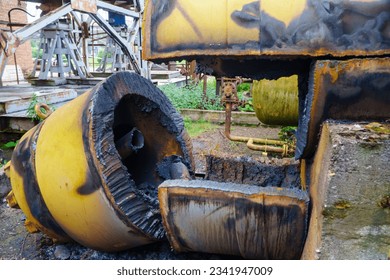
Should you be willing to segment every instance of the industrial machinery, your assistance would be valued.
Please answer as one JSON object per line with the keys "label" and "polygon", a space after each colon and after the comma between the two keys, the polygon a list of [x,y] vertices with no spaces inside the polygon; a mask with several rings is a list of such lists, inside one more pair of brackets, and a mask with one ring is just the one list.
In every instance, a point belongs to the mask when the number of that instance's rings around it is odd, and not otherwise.
{"label": "industrial machinery", "polygon": [[219,77],[230,77],[241,76],[258,80],[263,78],[274,79],[285,76],[298,75],[299,101],[299,111],[298,140],[296,154],[296,158],[307,158],[313,155],[321,122],[327,118],[356,120],[369,119],[384,119],[389,116],[389,32],[390,2],[385,0],[369,1],[319,1],[301,0],[283,1],[261,0],[259,1],[214,1],[210,4],[206,1],[168,1],[150,2],[146,9],[144,45],[144,57],[149,60],[159,61],[192,57],[197,59],[199,71]]}
{"label": "industrial machinery", "polygon": [[[340,120],[382,120],[390,117],[390,2],[386,0],[359,1],[337,0],[320,1],[308,0],[210,1],[202,0],[149,1],[145,7],[143,31],[143,58],[155,62],[185,59],[196,59],[198,72],[219,77],[244,77],[258,80],[298,75],[299,116],[295,156],[301,163],[301,185],[287,187],[247,185],[194,179],[190,142],[186,135],[180,115],[176,113],[162,93],[146,80],[128,72],[117,73],[88,92],[56,111],[41,124],[26,134],[15,149],[10,169],[13,191],[8,197],[10,204],[19,205],[26,214],[30,230],[40,230],[59,240],[73,239],[86,246],[109,251],[123,250],[163,239],[165,234],[175,251],[194,251],[239,255],[245,258],[276,259],[300,259],[310,225],[310,171],[323,121],[330,118]],[[234,88],[231,80],[227,79],[226,90]]]}
{"label": "industrial machinery", "polygon": [[[41,0],[28,0],[28,2],[41,3],[42,16],[33,22],[13,32],[1,32],[0,37],[0,81],[9,57],[15,53],[17,47],[31,38],[35,33],[40,32],[39,52],[40,56],[36,61],[31,76],[40,80],[47,80],[54,77],[63,79],[66,73],[70,73],[82,79],[91,78],[88,66],[89,49],[94,47],[93,28],[98,26],[110,39],[110,44],[115,46],[114,56],[121,56],[126,55],[127,66],[120,65],[116,68],[131,70],[147,78],[150,76],[148,64],[141,57],[141,38],[140,29],[145,1],[121,1],[120,5],[114,5],[106,1],[94,1],[59,0],[55,1]],[[127,20],[126,35],[122,34],[121,28],[117,29],[114,22],[109,23],[98,11],[104,11],[110,13],[110,19],[119,18],[122,22]],[[112,60],[115,69],[117,60],[124,62],[124,57]],[[38,63],[40,63],[39,75],[35,77],[37,70]]]}

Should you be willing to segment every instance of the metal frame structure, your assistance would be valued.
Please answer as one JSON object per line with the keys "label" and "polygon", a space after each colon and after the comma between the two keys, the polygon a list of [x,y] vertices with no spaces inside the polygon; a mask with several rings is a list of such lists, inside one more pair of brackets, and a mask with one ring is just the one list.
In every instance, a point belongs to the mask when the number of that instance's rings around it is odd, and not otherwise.
{"label": "metal frame structure", "polygon": [[[142,16],[144,8],[144,1],[133,1],[134,10],[125,9],[102,1],[88,0],[77,1],[71,0],[71,2],[64,4],[58,8],[44,15],[30,24],[13,32],[2,32],[0,35],[0,85],[2,85],[1,80],[2,75],[9,56],[14,54],[18,46],[28,40],[37,32],[44,29],[49,25],[55,23],[60,19],[68,15],[74,20],[77,29],[81,30],[87,26],[88,29],[94,20],[114,41],[120,47],[122,51],[129,59],[132,70],[146,78],[150,78],[148,63],[142,60],[141,29]],[[130,37],[126,40],[106,21],[106,19],[97,12],[99,9],[112,12],[126,16],[131,18],[133,23],[130,29]],[[83,21],[79,18],[76,12],[87,15],[88,19]],[[81,40],[84,42],[83,49],[83,56],[87,57],[86,52],[88,48],[85,44],[87,40]],[[81,32],[82,36],[86,35]],[[86,77],[89,75],[86,72]]]}

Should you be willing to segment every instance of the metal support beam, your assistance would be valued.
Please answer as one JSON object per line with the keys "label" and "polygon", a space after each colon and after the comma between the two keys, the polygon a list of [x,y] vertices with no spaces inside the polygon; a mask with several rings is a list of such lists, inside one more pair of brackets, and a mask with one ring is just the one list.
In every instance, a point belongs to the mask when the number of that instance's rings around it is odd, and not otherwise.
{"label": "metal support beam", "polygon": [[141,74],[141,70],[137,62],[137,58],[130,47],[130,46],[127,41],[120,36],[116,31],[101,15],[97,14],[90,14],[90,15],[106,33],[110,35],[116,43],[120,46],[122,50],[129,58],[133,66],[136,73]]}
{"label": "metal support beam", "polygon": [[43,16],[37,20],[30,24],[18,30],[13,33],[19,39],[21,44],[28,40],[33,34],[62,17],[69,13],[73,10],[71,6],[69,4],[65,4],[67,5],[62,6],[55,10]]}
{"label": "metal support beam", "polygon": [[[147,78],[149,78],[147,63],[143,63],[141,56],[141,36],[140,27],[142,19],[142,12],[144,8],[144,1],[138,1],[133,2],[135,11],[126,9],[100,1],[96,1],[96,5],[98,9],[102,9],[124,15],[133,18],[133,31],[129,39],[127,41],[119,35],[111,25],[109,25],[103,17],[97,13],[89,13],[85,11],[79,11],[89,15],[92,19],[98,23],[101,28],[111,36],[116,43],[120,46],[124,54],[128,56],[131,64],[133,67],[135,72]],[[1,78],[7,61],[7,57],[13,54],[18,46],[26,41],[35,33],[43,29],[48,25],[54,22],[75,10],[69,3],[68,3],[48,13],[32,23],[12,33],[7,32],[3,32],[2,37],[7,39],[1,43],[0,58],[0,86],[1,84]],[[138,37],[138,55],[132,48],[132,47]]]}
{"label": "metal support beam", "polygon": [[120,14],[131,17],[135,18],[139,18],[140,17],[139,13],[113,5],[102,1],[97,1],[97,5],[98,9],[103,9],[109,11],[116,12],[114,13]]}

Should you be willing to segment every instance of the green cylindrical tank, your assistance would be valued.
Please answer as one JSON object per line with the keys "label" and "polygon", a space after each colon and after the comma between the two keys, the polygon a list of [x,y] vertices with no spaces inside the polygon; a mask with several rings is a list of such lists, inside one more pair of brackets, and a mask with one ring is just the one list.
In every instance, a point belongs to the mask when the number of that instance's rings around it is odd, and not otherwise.
{"label": "green cylindrical tank", "polygon": [[252,93],[253,99],[253,106],[257,117],[262,123],[270,125],[283,125],[296,126],[298,123],[298,95],[297,76],[296,75],[289,77],[283,77],[276,80],[267,80],[253,81]]}

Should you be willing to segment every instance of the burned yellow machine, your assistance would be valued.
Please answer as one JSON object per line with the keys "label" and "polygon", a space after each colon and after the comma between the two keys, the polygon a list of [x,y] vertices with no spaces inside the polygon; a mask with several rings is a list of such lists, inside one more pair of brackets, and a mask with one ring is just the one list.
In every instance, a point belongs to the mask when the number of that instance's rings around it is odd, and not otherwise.
{"label": "burned yellow machine", "polygon": [[196,59],[198,72],[219,77],[232,77],[239,76],[255,79],[272,79],[294,75],[298,75],[299,103],[298,139],[295,157],[302,162],[302,186],[297,188],[287,187],[246,185],[195,180],[190,141],[184,129],[182,119],[163,94],[147,80],[128,72],[118,73],[58,110],[22,138],[13,155],[10,172],[13,190],[9,197],[10,204],[19,205],[27,216],[27,224],[30,231],[39,230],[59,240],[73,239],[86,246],[102,250],[113,251],[123,250],[157,241],[167,237],[175,251],[195,251],[239,255],[246,258],[273,259],[300,259],[308,230],[310,196],[305,187],[309,179],[305,174],[316,148],[322,122],[327,118],[354,120],[381,119],[390,118],[390,2],[386,0],[331,0],[327,1],[305,0],[214,1],[164,0],[149,0],[145,6],[143,29],[143,53],[145,59],[157,62],[184,59]]}
{"label": "burned yellow machine", "polygon": [[179,1],[149,1],[145,11],[144,36],[144,55],[147,60],[158,61],[186,58],[196,59],[199,72],[221,77],[232,77],[239,76],[260,80],[298,75],[299,101],[299,113],[298,138],[296,158],[305,158],[313,155],[320,124],[326,118],[340,119],[344,118],[354,120],[383,119],[389,116],[389,106],[390,2],[385,0],[359,1],[334,0],[330,1],[299,0],[277,1],[270,0],[248,1]]}

